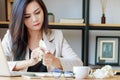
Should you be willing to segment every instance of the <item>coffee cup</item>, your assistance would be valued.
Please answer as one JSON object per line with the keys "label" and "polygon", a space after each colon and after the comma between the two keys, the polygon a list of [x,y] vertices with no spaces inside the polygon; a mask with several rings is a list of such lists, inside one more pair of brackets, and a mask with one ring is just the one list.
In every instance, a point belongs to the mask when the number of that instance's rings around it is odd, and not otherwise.
{"label": "coffee cup", "polygon": [[88,78],[90,73],[92,73],[92,69],[88,66],[74,66],[73,69],[74,76],[77,80],[78,79]]}

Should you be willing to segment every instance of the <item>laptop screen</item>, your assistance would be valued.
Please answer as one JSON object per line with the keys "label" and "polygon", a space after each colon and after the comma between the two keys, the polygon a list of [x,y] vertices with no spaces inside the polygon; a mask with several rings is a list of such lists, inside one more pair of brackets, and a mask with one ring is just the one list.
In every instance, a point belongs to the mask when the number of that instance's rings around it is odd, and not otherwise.
{"label": "laptop screen", "polygon": [[3,50],[1,39],[0,40],[0,75],[6,76],[4,75],[10,75],[10,72],[8,64]]}

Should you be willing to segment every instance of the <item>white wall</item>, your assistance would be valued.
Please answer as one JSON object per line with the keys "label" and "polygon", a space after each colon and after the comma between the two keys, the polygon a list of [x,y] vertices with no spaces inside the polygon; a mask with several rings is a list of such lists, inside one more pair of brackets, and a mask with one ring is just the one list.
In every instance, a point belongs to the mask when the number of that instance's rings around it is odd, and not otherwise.
{"label": "white wall", "polygon": [[44,0],[45,3],[47,7],[48,11],[48,12],[52,12],[55,16],[55,21],[58,22],[59,22],[59,19],[64,18],[82,18],[82,0]]}
{"label": "white wall", "polygon": [[63,32],[64,36],[72,48],[77,54],[80,58],[81,58],[82,51],[81,53],[82,49],[82,31],[80,30],[63,30]]}

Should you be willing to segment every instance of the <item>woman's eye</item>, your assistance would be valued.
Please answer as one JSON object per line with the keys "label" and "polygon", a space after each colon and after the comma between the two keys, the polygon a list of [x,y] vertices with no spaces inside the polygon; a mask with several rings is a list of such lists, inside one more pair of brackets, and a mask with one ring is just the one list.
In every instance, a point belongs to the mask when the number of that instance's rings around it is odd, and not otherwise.
{"label": "woman's eye", "polygon": [[37,12],[36,13],[36,14],[40,14],[40,11],[39,11]]}
{"label": "woman's eye", "polygon": [[30,18],[30,16],[25,16],[25,18]]}

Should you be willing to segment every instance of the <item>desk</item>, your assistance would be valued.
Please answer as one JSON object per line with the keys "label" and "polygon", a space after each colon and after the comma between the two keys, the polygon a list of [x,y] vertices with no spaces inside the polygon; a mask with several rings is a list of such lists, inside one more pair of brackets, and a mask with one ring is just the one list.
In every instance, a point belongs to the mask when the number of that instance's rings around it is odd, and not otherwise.
{"label": "desk", "polygon": [[[0,77],[0,80],[56,80],[53,78],[48,78],[36,79],[29,79],[21,77]],[[120,75],[118,76],[114,76],[113,78],[101,79],[79,79],[82,80],[120,80]],[[64,77],[63,79],[59,79],[61,80],[65,80]],[[71,80],[76,80],[74,79],[68,79]]]}

